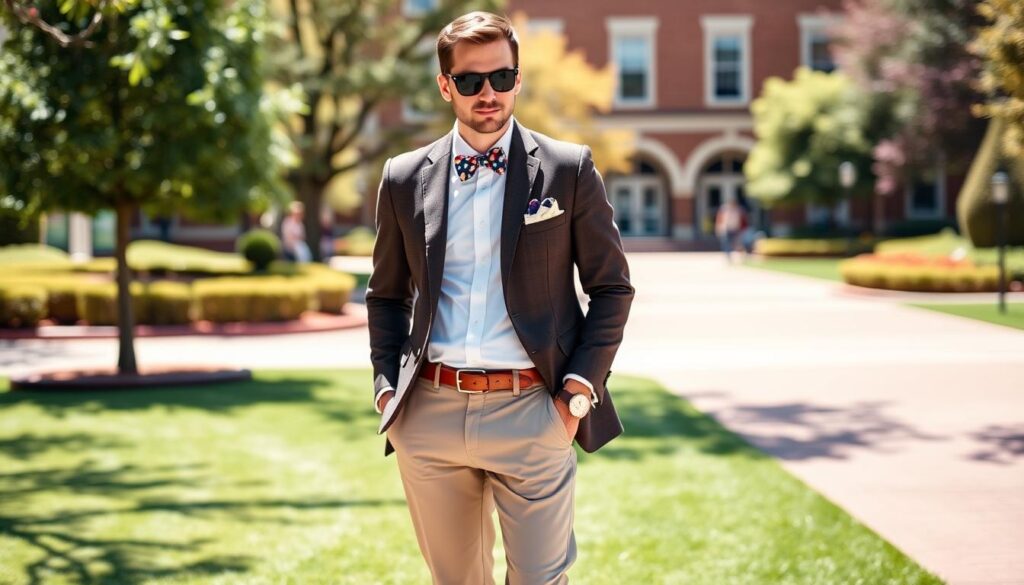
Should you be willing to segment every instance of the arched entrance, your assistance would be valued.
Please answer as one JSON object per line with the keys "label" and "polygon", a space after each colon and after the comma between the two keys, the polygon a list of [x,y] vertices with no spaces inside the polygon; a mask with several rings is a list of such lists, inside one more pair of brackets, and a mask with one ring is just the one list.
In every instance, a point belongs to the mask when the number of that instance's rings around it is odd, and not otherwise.
{"label": "arched entrance", "polygon": [[745,191],[745,177],[741,170],[746,158],[746,153],[735,151],[721,153],[711,158],[701,171],[698,180],[694,232],[699,239],[714,238],[714,227],[716,214],[722,203],[729,199],[735,199],[747,212],[749,225],[755,229],[763,229],[765,222],[765,212],[755,198],[748,198]]}
{"label": "arched entrance", "polygon": [[615,221],[623,237],[661,237],[668,236],[670,212],[665,179],[654,165],[640,158],[636,163],[632,174],[610,176],[608,182],[609,199],[614,209]]}

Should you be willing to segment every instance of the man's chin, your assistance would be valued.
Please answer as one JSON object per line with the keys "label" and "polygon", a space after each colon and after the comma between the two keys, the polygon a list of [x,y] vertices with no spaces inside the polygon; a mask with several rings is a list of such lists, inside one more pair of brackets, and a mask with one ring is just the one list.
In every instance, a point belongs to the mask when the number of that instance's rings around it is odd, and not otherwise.
{"label": "man's chin", "polygon": [[465,123],[475,131],[482,134],[493,133],[498,131],[503,128],[508,120],[508,117],[502,116],[502,112],[497,112],[489,116],[483,116],[474,112],[473,118]]}

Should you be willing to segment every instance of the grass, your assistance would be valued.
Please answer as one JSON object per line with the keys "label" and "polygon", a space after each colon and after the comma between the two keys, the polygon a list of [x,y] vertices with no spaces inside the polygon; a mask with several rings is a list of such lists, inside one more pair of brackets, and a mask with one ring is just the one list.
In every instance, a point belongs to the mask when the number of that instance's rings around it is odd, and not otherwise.
{"label": "grass", "polygon": [[978,320],[1024,330],[1024,303],[1007,303],[1007,310],[1006,314],[999,313],[998,308],[995,302],[980,304],[969,303],[965,304],[910,304],[913,306],[944,313]]}
{"label": "grass", "polygon": [[[415,540],[394,457],[385,458],[370,399],[369,371],[258,371],[253,382],[203,388],[63,393],[0,392],[0,582],[16,585],[31,583],[180,583],[405,584],[430,582]],[[580,557],[569,573],[573,582],[592,584],[939,583],[937,579],[850,516],[782,470],[779,465],[651,381],[616,376],[613,389],[627,432],[593,455],[580,451],[575,522]],[[504,561],[499,538],[495,549],[497,582],[503,581]]]}
{"label": "grass", "polygon": [[743,265],[752,267],[805,276],[841,282],[842,278],[838,268],[841,258],[783,258],[761,257],[749,260]]}

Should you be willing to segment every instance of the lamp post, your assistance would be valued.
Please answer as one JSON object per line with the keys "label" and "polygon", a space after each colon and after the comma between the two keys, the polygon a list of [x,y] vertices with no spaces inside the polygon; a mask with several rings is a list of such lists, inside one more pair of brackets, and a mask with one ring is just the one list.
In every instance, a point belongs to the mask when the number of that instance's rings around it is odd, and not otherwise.
{"label": "lamp post", "polygon": [[[856,168],[852,162],[848,161],[843,161],[839,166],[839,182],[843,189],[844,200],[847,202],[848,208],[852,205],[850,194],[852,188],[856,181],[857,175]],[[847,256],[850,255],[852,246],[849,233],[847,236]]]}
{"label": "lamp post", "polygon": [[1005,294],[1006,290],[1005,267],[1006,223],[1006,208],[1009,198],[1009,178],[1006,172],[1001,169],[994,173],[991,180],[992,198],[994,205],[997,235],[999,277],[998,290],[998,304],[1000,314],[1006,314]]}

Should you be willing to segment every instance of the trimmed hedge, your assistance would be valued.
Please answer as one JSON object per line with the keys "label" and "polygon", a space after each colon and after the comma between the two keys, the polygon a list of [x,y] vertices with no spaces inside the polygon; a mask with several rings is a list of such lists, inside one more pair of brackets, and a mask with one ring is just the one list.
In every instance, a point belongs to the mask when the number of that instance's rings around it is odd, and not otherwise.
{"label": "trimmed hedge", "polygon": [[869,240],[837,238],[816,239],[812,238],[761,238],[756,241],[754,248],[755,253],[765,256],[783,257],[788,256],[811,257],[842,257],[849,253],[858,254],[872,251],[875,242]]}
{"label": "trimmed hedge", "polygon": [[927,292],[992,292],[998,289],[998,269],[994,266],[977,266],[970,262],[905,255],[863,255],[840,262],[839,267],[844,281],[850,284],[865,287],[892,290]]}
{"label": "trimmed hedge", "polygon": [[253,322],[272,321],[282,321],[296,319],[305,311],[313,308],[316,289],[312,282],[298,282],[294,279],[277,276],[266,277],[226,278],[205,279],[194,284],[194,294],[198,309],[198,318],[215,322],[249,321]]}
{"label": "trimmed hedge", "polygon": [[40,285],[26,284],[18,284],[0,288],[0,327],[35,327],[46,315],[47,290]]}
{"label": "trimmed hedge", "polygon": [[[187,284],[171,282],[156,282],[149,284],[134,281],[130,287],[133,305],[134,324],[157,325],[186,324],[192,321],[192,298],[191,287]],[[90,284],[81,289],[78,296],[78,309],[82,319],[92,325],[117,325],[117,288],[115,283]]]}

